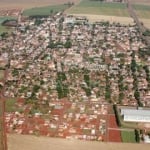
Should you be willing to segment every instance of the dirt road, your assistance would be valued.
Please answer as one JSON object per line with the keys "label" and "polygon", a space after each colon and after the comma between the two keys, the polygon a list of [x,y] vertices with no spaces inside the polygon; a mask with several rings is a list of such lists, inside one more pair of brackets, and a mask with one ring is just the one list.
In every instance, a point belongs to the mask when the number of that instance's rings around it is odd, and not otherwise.
{"label": "dirt road", "polygon": [[14,134],[16,135],[9,135],[8,138],[8,150],[128,150],[126,149],[139,150],[143,149],[145,150],[149,150],[149,144],[133,144],[111,143],[92,142],[87,141],[73,140],[58,139],[54,138],[40,137],[24,135],[18,135]]}

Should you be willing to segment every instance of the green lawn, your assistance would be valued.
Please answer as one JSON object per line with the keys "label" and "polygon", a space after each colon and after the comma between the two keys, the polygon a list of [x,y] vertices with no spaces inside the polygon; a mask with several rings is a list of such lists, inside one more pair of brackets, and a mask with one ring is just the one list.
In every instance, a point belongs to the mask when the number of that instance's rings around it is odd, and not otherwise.
{"label": "green lawn", "polygon": [[5,16],[7,17],[0,16],[0,24],[6,20],[9,19],[15,19],[12,17]]}
{"label": "green lawn", "polygon": [[53,6],[39,7],[34,8],[25,10],[23,13],[23,15],[27,16],[42,15],[49,15],[53,12],[54,13],[61,11],[62,11],[68,8],[68,6],[66,5],[53,5]]}
{"label": "green lawn", "polygon": [[136,143],[135,136],[135,132],[133,131],[121,131],[122,142],[129,143]]}
{"label": "green lawn", "polygon": [[4,32],[10,32],[11,30],[7,28],[6,27],[1,25],[5,20],[10,19],[14,19],[14,17],[7,17],[9,16],[4,17],[0,16],[0,34]]}
{"label": "green lawn", "polygon": [[133,6],[137,14],[140,18],[150,19],[150,5],[144,5],[137,4],[133,5]]}
{"label": "green lawn", "polygon": [[127,16],[125,17],[129,16],[127,9],[125,4],[119,3],[107,3],[96,1],[86,0],[82,0],[77,6],[73,7],[70,9],[69,9],[68,13],[77,14],[90,14],[101,15],[118,16]]}

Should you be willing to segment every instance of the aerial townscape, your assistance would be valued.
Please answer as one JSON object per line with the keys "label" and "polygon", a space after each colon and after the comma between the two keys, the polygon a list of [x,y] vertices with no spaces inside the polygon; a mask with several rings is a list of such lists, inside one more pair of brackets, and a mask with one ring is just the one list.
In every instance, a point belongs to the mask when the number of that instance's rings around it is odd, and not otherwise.
{"label": "aerial townscape", "polygon": [[39,136],[44,136],[54,138],[60,138],[72,140],[77,140],[105,142],[136,143],[150,143],[150,32],[149,28],[144,26],[141,22],[133,9],[132,3],[127,0],[101,0],[101,2],[95,0],[91,0],[93,5],[99,3],[102,5],[125,5],[132,19],[132,22],[124,23],[118,21],[101,19],[93,22],[83,13],[75,15],[75,9],[79,10],[81,4],[90,2],[90,0],[84,0],[77,3],[75,1],[67,2],[63,5],[61,9],[56,8],[48,9],[48,16],[41,11],[36,15],[35,7],[24,12],[23,8],[4,9],[0,9],[0,14],[2,22],[1,25],[3,29],[0,36],[0,127],[0,149],[7,150],[6,138],[6,134],[18,134]]}

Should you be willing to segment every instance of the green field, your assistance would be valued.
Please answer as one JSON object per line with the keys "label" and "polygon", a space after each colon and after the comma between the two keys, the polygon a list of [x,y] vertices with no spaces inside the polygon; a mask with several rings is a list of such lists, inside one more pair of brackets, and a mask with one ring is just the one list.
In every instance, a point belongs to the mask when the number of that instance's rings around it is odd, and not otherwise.
{"label": "green field", "polygon": [[140,18],[150,19],[150,5],[144,5],[134,4],[133,6],[137,14]]}
{"label": "green field", "polygon": [[117,16],[122,16],[127,17],[129,16],[126,6],[126,4],[120,3],[107,3],[96,1],[86,0],[82,0],[79,4],[74,7],[73,7],[67,11],[69,12],[67,13],[76,14],[87,14],[100,15]]}
{"label": "green field", "polygon": [[0,17],[0,34],[4,32],[10,32],[12,30],[10,30],[4,26],[1,25],[4,21],[10,19],[15,19],[13,17],[9,17],[5,16],[7,17]]}
{"label": "green field", "polygon": [[135,132],[133,131],[121,131],[122,142],[129,143],[136,143],[135,136]]}
{"label": "green field", "polygon": [[33,8],[25,10],[23,13],[23,15],[27,16],[42,15],[50,15],[51,13],[55,13],[61,11],[62,11],[68,8],[68,6],[66,5],[54,5],[52,6],[38,7]]}

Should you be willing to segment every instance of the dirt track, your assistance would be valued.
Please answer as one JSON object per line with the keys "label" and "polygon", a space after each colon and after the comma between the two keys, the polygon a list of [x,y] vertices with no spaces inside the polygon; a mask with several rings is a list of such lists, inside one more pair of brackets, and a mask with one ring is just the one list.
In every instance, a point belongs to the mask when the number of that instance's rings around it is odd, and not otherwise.
{"label": "dirt track", "polygon": [[91,142],[87,141],[71,140],[59,139],[43,137],[39,137],[23,135],[9,135],[8,138],[8,150],[125,150],[129,149],[136,150],[141,150],[141,149],[145,150],[149,150],[149,144],[132,144],[110,143]]}

